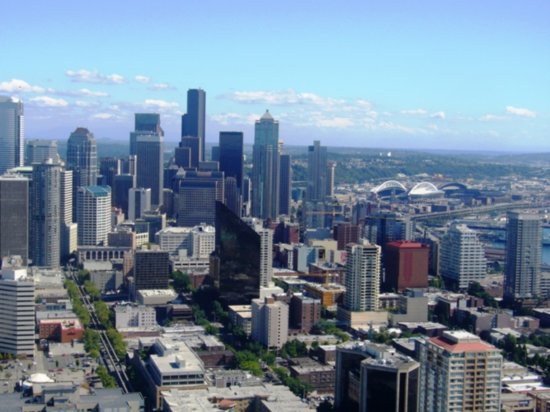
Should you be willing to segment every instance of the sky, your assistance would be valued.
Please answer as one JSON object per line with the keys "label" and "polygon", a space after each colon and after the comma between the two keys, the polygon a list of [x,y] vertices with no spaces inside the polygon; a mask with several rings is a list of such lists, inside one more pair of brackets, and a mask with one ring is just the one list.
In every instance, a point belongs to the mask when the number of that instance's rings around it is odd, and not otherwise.
{"label": "sky", "polygon": [[159,112],[167,140],[179,140],[182,114],[186,112],[186,93],[189,88],[203,88],[207,94],[207,142],[215,143],[221,130],[244,131],[245,142],[252,143],[254,122],[267,108],[280,123],[280,138],[288,145],[305,145],[320,139],[324,146],[550,152],[550,3],[546,0],[438,0],[295,1],[279,0],[271,2],[187,0],[143,1],[18,1],[0,0],[0,95],[19,97],[25,104],[25,137],[65,140],[77,126],[88,127],[97,138],[128,139],[136,112]]}

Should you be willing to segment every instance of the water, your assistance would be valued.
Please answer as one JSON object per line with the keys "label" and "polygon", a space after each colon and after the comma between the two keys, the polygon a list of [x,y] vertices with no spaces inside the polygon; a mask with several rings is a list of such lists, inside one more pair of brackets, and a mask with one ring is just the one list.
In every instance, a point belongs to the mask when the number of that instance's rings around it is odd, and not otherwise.
{"label": "water", "polygon": [[[550,265],[550,245],[543,245],[542,250],[542,263],[546,265]],[[493,242],[490,246],[499,249],[504,249],[505,247],[505,243],[503,242]],[[543,237],[547,239],[550,239],[550,228],[544,228],[543,231]]]}

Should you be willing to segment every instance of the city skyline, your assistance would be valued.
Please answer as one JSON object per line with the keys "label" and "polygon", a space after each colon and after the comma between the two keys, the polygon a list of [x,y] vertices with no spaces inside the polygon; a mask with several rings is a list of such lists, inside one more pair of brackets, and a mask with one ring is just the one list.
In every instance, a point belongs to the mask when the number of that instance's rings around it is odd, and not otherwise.
{"label": "city skyline", "polygon": [[[244,131],[244,144],[252,144],[254,122],[268,108],[281,123],[281,137],[287,145],[304,145],[319,139],[326,145],[427,149],[470,149],[516,151],[548,151],[550,104],[547,97],[550,86],[550,52],[548,42],[550,5],[541,1],[524,4],[508,1],[469,2],[453,5],[427,1],[417,4],[349,3],[344,7],[326,2],[311,4],[277,3],[266,13],[252,3],[242,1],[235,5],[217,5],[215,13],[208,4],[165,3],[144,9],[138,1],[130,10],[123,5],[95,3],[89,6],[66,3],[56,7],[36,2],[9,5],[12,18],[0,27],[2,49],[12,64],[0,69],[0,95],[20,97],[24,102],[26,138],[64,139],[77,127],[86,127],[97,137],[124,141],[133,127],[133,113],[160,112],[167,141],[179,141],[187,90],[200,87],[206,91],[206,143],[216,142],[220,130]],[[155,50],[156,59],[128,59],[148,49]],[[176,57],[184,47],[186,56],[198,56],[197,65]],[[143,31],[156,18],[154,29]],[[232,26],[239,20],[239,31]],[[85,16],[86,29],[81,28]]]}

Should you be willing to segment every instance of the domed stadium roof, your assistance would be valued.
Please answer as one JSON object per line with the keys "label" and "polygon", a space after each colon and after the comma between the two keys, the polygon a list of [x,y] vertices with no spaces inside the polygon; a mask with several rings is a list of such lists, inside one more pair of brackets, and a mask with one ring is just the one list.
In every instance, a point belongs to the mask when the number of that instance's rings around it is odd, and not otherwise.
{"label": "domed stadium roof", "polygon": [[371,189],[372,194],[373,193],[379,193],[388,190],[393,189],[399,191],[405,191],[407,190],[405,186],[399,182],[394,180],[388,180],[390,181],[386,181],[380,185]]}
{"label": "domed stadium roof", "polygon": [[429,182],[421,182],[417,184],[409,191],[409,196],[428,196],[442,193],[435,185]]}

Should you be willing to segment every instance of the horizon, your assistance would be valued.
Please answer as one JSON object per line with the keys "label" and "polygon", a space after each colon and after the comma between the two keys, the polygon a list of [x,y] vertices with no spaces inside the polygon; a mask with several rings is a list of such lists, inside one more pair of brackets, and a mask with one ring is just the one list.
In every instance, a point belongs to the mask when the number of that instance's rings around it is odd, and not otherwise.
{"label": "horizon", "polygon": [[178,141],[188,88],[202,87],[207,93],[206,142],[214,143],[220,130],[243,131],[246,143],[252,143],[254,123],[267,108],[280,123],[282,141],[291,146],[319,140],[326,146],[424,150],[471,150],[534,153],[550,151],[550,69],[550,29],[545,16],[550,15],[550,4],[539,0],[526,5],[511,1],[463,2],[455,5],[428,0],[413,4],[402,2],[352,2],[342,6],[330,2],[280,3],[270,5],[269,13],[252,2],[184,4],[172,1],[152,6],[141,0],[129,7],[100,0],[87,6],[63,0],[52,5],[35,0],[9,6],[12,17],[0,27],[1,47],[11,63],[0,68],[0,95],[20,97],[25,106],[26,139],[42,138],[65,139],[79,125],[85,126],[97,137],[125,140],[133,129],[134,112],[159,112],[167,141]]}

